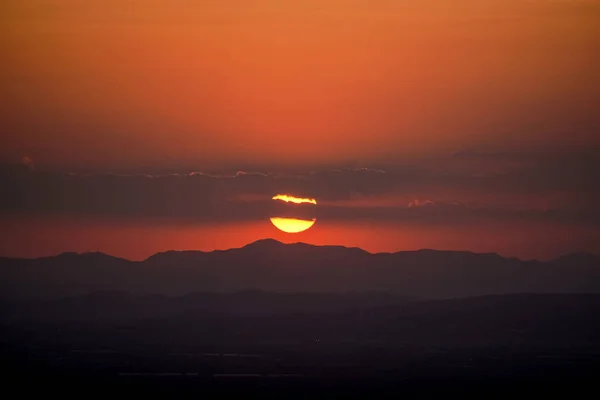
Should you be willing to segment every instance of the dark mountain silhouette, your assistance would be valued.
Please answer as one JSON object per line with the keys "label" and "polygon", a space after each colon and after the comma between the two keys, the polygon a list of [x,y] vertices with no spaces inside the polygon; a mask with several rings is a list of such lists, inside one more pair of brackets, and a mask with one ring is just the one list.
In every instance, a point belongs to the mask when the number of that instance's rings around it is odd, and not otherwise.
{"label": "dark mountain silhouette", "polygon": [[284,293],[297,292],[312,292],[333,293],[379,291],[414,297],[429,298],[462,297],[495,294],[524,293],[600,293],[600,257],[588,254],[572,254],[549,261],[524,261],[514,258],[505,258],[495,254],[478,254],[469,252],[424,250],[371,254],[360,249],[337,246],[315,246],[303,243],[285,244],[267,238],[236,249],[209,252],[191,251],[170,251],[157,254],[141,262],[134,262],[98,253],[67,253],[52,257],[33,259],[0,259],[0,290],[6,298],[36,297],[44,298],[80,295],[100,291],[119,291],[141,294],[182,295],[200,292],[232,292],[250,289]]}

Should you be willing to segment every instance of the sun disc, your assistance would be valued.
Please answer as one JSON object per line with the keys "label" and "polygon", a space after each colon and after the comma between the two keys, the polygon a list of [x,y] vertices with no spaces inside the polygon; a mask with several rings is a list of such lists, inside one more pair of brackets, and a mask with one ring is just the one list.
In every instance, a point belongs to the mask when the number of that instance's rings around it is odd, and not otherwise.
{"label": "sun disc", "polygon": [[273,217],[269,219],[275,227],[284,232],[289,233],[297,233],[305,231],[314,225],[317,219],[308,220],[304,220],[292,218]]}

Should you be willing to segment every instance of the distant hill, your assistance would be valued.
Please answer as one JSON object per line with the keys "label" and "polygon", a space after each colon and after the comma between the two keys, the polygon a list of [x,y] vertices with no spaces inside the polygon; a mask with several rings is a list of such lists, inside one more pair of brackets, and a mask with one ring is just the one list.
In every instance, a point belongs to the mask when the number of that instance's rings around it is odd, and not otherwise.
{"label": "distant hill", "polygon": [[[23,329],[23,335],[10,336],[14,341],[31,340],[44,340],[59,327],[70,338],[65,343],[71,342],[90,347],[122,343],[151,344],[162,343],[168,346],[216,346],[221,343],[254,345],[267,344],[273,348],[286,343],[315,343],[315,339],[327,346],[366,344],[390,347],[398,346],[489,347],[508,346],[532,350],[546,347],[557,349],[562,347],[596,349],[600,347],[600,294],[518,294],[438,300],[413,300],[379,293],[357,294],[280,294],[252,291],[225,294],[205,293],[177,297],[157,296],[139,296],[123,293],[107,292],[50,300],[0,302],[0,328]],[[31,336],[31,329],[38,330],[39,334]],[[123,334],[130,339],[123,342]]]}
{"label": "distant hill", "polygon": [[372,254],[357,248],[348,248],[340,246],[315,246],[301,243],[285,244],[269,239],[252,243],[242,248],[211,252],[189,251],[170,251],[157,254],[141,262],[134,262],[98,253],[67,253],[52,257],[33,259],[18,259],[0,258],[0,294],[7,298],[47,298],[82,295],[100,291],[120,291],[135,294],[154,294],[176,296],[201,292],[232,292],[251,289],[281,293],[304,292],[336,293],[355,292],[383,292],[421,298],[444,298],[517,293],[600,293],[600,257],[588,254],[571,254],[547,262],[522,260],[502,257],[496,254],[479,254],[468,252],[427,250]]}
{"label": "distant hill", "polygon": [[411,300],[406,297],[374,292],[338,294],[314,293],[295,293],[285,294],[256,291],[242,291],[231,293],[195,293],[177,297],[158,295],[135,295],[123,292],[98,292],[82,295],[40,300],[6,300],[0,303],[0,321],[46,321],[59,320],[100,322],[105,321],[114,322],[145,318],[186,318],[261,317],[280,314],[318,314],[331,315],[335,313],[360,310],[404,304]]}

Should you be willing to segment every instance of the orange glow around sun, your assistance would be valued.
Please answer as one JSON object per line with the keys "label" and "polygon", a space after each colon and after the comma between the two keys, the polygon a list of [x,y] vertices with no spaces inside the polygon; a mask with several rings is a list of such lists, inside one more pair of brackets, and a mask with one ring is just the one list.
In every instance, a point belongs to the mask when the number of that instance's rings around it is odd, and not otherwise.
{"label": "orange glow around sun", "polygon": [[278,194],[271,199],[276,200],[281,200],[286,202],[290,202],[298,204],[305,203],[317,204],[316,200],[311,198],[300,198],[289,195],[283,194]]}
{"label": "orange glow around sun", "polygon": [[273,217],[269,219],[273,224],[276,227],[280,230],[287,233],[297,233],[302,232],[308,229],[313,226],[317,219],[305,220],[290,218]]}

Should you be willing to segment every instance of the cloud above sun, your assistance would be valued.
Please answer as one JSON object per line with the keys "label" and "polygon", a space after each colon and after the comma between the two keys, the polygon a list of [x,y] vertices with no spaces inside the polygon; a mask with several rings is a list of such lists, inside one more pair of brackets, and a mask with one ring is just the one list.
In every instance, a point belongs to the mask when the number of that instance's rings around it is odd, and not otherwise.
{"label": "cloud above sun", "polygon": [[[268,172],[205,173],[199,172],[147,174],[68,173],[29,168],[29,163],[0,167],[0,185],[5,193],[0,200],[0,215],[24,214],[83,215],[122,218],[172,218],[198,222],[265,220],[273,216],[344,221],[369,220],[425,224],[473,223],[490,220],[550,221],[573,224],[600,225],[600,190],[598,186],[600,166],[594,152],[582,150],[551,155],[463,152],[435,161],[427,160],[420,164],[391,167],[385,170],[364,168],[304,171]],[[303,194],[307,197],[294,197],[288,193]]]}

